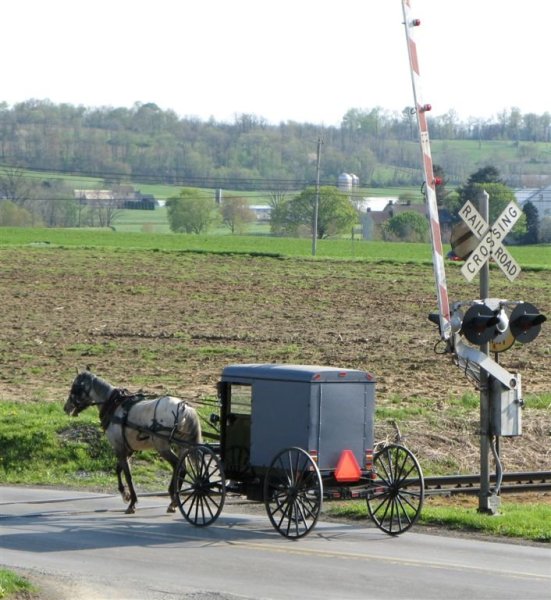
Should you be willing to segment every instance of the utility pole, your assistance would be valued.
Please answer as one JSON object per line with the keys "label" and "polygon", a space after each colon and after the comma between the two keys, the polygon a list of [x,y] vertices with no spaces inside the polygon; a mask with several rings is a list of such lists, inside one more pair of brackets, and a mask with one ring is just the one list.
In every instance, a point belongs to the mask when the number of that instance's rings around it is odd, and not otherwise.
{"label": "utility pole", "polygon": [[312,244],[312,256],[316,256],[317,237],[318,223],[319,205],[320,183],[320,171],[321,149],[322,140],[320,136],[317,142],[316,174],[316,187],[314,209],[313,221]]}

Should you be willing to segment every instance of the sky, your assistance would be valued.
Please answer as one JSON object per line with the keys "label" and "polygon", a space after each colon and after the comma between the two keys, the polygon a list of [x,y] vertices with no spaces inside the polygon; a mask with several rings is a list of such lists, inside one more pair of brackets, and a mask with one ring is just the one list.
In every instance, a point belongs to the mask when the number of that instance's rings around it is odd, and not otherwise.
{"label": "sky", "polygon": [[[157,0],[148,3],[135,0],[30,0],[2,3],[2,44],[3,52],[0,100],[12,105],[32,98],[89,107],[126,107],[151,102],[182,117],[231,122],[240,114],[252,114],[272,124],[289,121],[337,126],[349,109],[370,110],[375,107],[400,112],[413,101],[401,0],[230,0]],[[421,75],[420,101],[431,104],[433,116],[455,111],[459,120],[490,120],[513,107],[538,114],[551,110],[551,82],[549,75],[551,3],[546,0],[411,0],[412,12],[422,23],[415,31]]]}

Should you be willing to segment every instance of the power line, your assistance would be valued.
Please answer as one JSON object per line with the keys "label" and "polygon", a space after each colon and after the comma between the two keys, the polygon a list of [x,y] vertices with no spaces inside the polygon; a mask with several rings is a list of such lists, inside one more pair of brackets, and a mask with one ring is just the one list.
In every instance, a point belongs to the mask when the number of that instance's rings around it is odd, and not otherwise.
{"label": "power line", "polygon": [[[34,168],[28,172],[20,168],[7,165],[0,165],[0,175],[2,170],[7,171],[14,169],[25,172],[24,177],[30,179],[43,179],[42,174],[78,177],[89,179],[130,179],[134,185],[145,184],[154,184],[178,187],[195,186],[201,188],[214,188],[231,189],[233,193],[246,192],[248,187],[252,191],[280,192],[301,190],[305,187],[317,185],[317,180],[305,179],[251,177],[247,178],[229,177],[158,175],[135,173],[130,174],[112,171],[107,171],[93,175],[67,169],[48,169]],[[419,173],[419,169],[385,165],[385,167],[413,176]],[[319,184],[323,186],[336,186],[336,179],[330,179],[320,179]],[[379,193],[372,187],[369,191],[370,195],[389,195],[386,193]]]}

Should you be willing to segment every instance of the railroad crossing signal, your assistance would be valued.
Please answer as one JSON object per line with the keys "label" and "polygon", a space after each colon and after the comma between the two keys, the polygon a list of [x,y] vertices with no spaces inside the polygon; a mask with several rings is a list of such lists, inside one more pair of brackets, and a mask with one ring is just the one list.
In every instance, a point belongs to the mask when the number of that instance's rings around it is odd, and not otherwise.
{"label": "railroad crossing signal", "polygon": [[547,320],[546,316],[540,313],[538,309],[533,305],[527,302],[522,302],[516,306],[509,319],[511,332],[517,341],[524,343],[532,342],[538,335],[541,329],[541,324]]}
{"label": "railroad crossing signal", "polygon": [[532,342],[540,334],[541,324],[548,319],[533,304],[526,302],[513,302],[492,298],[488,298],[482,301],[474,301],[464,315],[458,307],[453,310],[452,323],[459,332],[472,344],[480,346],[489,342],[491,352],[498,353],[508,349],[514,344],[515,340],[522,343]]}
{"label": "railroad crossing signal", "polygon": [[461,332],[467,339],[471,343],[479,346],[490,341],[497,334],[496,327],[499,321],[498,317],[495,312],[484,303],[477,303],[470,307],[463,318]]}
{"label": "railroad crossing signal", "polygon": [[521,270],[519,266],[503,245],[503,240],[521,216],[521,212],[515,202],[511,201],[492,226],[489,226],[471,202],[467,201],[459,211],[460,216],[473,233],[480,241],[461,268],[462,275],[470,282],[491,257],[502,270],[508,279],[512,281],[517,277]]}

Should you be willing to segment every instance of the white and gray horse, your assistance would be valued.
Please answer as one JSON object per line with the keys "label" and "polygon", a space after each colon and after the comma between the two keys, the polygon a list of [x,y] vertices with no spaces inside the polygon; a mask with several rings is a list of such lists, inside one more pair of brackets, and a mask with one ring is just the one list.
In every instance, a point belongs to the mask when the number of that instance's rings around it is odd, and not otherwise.
{"label": "white and gray horse", "polygon": [[[117,458],[116,470],[119,490],[125,502],[129,502],[126,513],[134,513],[137,497],[132,480],[129,458],[135,451],[150,449],[154,449],[172,465],[173,473],[168,491],[171,499],[167,512],[174,512],[177,504],[175,485],[175,471],[180,458],[172,449],[172,444],[178,446],[180,455],[193,444],[203,443],[200,423],[196,410],[181,399],[170,396],[163,396],[156,398],[147,398],[141,394],[131,395],[126,390],[114,387],[88,370],[79,373],[73,382],[64,410],[69,416],[75,416],[88,407],[94,405],[98,406],[102,426]],[[123,483],[121,473],[124,473],[128,490]]]}

